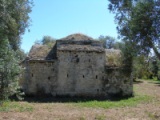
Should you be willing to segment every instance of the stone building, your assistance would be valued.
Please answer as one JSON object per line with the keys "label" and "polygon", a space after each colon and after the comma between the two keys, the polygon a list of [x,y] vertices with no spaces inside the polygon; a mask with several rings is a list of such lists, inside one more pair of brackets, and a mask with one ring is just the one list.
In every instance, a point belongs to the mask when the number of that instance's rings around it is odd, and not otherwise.
{"label": "stone building", "polygon": [[46,45],[34,45],[29,52],[29,56],[23,61],[23,65],[25,69],[23,76],[23,80],[21,82],[22,87],[25,93],[31,95],[42,95],[63,96],[89,96],[93,97],[102,96],[116,95],[127,96],[131,96],[133,92],[132,81],[130,78],[130,74],[125,74],[123,67],[119,65],[120,61],[121,54],[119,50],[105,50],[100,42],[94,40],[90,37],[80,34],[74,34],[66,37],[62,39],[56,41],[56,42],[52,48],[50,48]]}

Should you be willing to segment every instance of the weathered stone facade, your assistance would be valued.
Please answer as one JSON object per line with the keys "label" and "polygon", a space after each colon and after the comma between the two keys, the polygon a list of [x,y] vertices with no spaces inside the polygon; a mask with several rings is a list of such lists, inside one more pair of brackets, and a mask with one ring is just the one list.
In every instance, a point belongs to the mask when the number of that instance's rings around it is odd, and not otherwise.
{"label": "weathered stone facade", "polygon": [[[25,68],[23,81],[21,83],[23,89],[26,94],[33,95],[44,95],[49,94],[53,96],[67,96],[65,95],[74,96],[89,96],[93,97],[100,96],[116,95],[129,96],[133,93],[132,81],[130,78],[130,74],[125,73],[122,67],[110,65],[106,63],[109,59],[107,56],[107,50],[104,49],[99,41],[95,41],[91,38],[81,34],[74,34],[62,39],[56,41],[56,43],[51,50],[45,49],[45,55],[43,46],[40,45],[32,48],[27,59],[23,61],[23,65]],[[42,49],[42,57],[39,53],[36,57],[36,53],[33,55],[34,52],[39,52],[40,54]],[[38,49],[38,51],[35,50]],[[114,54],[114,50],[113,51]]]}

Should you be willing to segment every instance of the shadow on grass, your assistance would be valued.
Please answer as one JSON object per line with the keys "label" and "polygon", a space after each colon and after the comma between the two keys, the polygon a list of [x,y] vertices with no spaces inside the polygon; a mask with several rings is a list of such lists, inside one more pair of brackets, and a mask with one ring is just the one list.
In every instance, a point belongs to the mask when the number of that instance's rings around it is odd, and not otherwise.
{"label": "shadow on grass", "polygon": [[160,86],[160,80],[151,80],[147,82],[150,83],[157,85],[155,86]]}
{"label": "shadow on grass", "polygon": [[160,87],[160,81],[156,81],[154,84],[159,87]]}
{"label": "shadow on grass", "polygon": [[[127,99],[131,97],[133,97],[133,95],[124,97],[118,96],[102,97],[81,97],[73,96],[75,97],[67,96],[56,96],[56,97],[49,95],[45,96],[24,96],[23,102],[24,101],[31,103],[72,103],[83,102],[96,101],[94,100],[99,101],[118,101]],[[11,100],[18,101],[20,100],[16,99],[16,97],[12,97]]]}
{"label": "shadow on grass", "polygon": [[135,84],[139,84],[144,82],[140,80],[139,80],[134,80],[133,83]]}
{"label": "shadow on grass", "polygon": [[153,84],[155,84],[160,85],[160,81],[158,81]]}

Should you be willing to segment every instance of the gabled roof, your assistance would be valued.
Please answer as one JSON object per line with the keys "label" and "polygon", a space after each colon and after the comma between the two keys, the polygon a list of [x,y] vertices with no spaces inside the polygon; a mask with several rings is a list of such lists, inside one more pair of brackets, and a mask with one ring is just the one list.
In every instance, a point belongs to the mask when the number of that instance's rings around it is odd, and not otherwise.
{"label": "gabled roof", "polygon": [[28,56],[29,60],[52,60],[57,58],[57,50],[60,51],[82,51],[99,52],[103,52],[105,51],[100,42],[101,41],[96,41],[92,38],[82,34],[77,33],[79,34],[73,34],[59,40],[58,39],[54,45],[53,43],[53,47],[50,47],[46,45],[42,45],[38,44],[33,45],[30,51]]}
{"label": "gabled roof", "polygon": [[73,34],[61,39],[57,40],[57,50],[60,51],[83,51],[98,52],[104,52],[104,49],[100,41],[97,41],[92,38],[88,36],[83,34],[77,33],[78,34]]}

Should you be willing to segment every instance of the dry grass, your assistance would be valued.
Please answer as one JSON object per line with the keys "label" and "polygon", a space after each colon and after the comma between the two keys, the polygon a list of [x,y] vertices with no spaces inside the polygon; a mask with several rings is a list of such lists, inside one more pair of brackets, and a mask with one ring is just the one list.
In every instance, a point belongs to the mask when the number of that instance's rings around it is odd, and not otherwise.
{"label": "dry grass", "polygon": [[[102,107],[108,104],[103,101],[97,101],[94,103],[95,101],[79,102],[80,103],[70,102],[63,102],[65,103],[57,102],[51,102],[47,103],[39,102],[33,102],[29,103],[24,101],[25,102],[12,102],[18,106],[24,107],[32,108],[32,110],[25,109],[21,111],[16,110],[20,108],[18,107],[17,108],[17,109],[13,109],[13,107],[11,111],[6,111],[0,112],[0,120],[6,119],[11,120],[42,120],[159,120],[160,118],[160,92],[159,94],[160,88],[160,84],[157,82],[143,81],[141,81],[134,84],[135,95],[143,97],[144,96],[149,96],[146,98],[140,98],[140,101],[138,101],[134,98],[130,98],[129,100],[115,101],[115,104],[119,104],[118,106],[114,106],[110,105],[110,107]],[[122,105],[126,103],[129,103],[133,105]],[[89,106],[88,105],[92,103],[92,104],[93,105]],[[102,102],[104,105],[101,106]],[[134,100],[134,104],[132,104],[133,102]]]}

